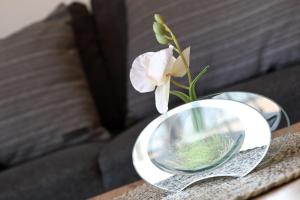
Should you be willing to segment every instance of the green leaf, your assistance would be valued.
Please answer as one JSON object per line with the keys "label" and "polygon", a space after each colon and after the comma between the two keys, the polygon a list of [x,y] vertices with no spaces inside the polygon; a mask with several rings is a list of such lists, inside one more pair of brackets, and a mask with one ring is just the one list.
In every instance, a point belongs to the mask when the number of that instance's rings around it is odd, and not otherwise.
{"label": "green leaf", "polygon": [[161,24],[165,24],[165,21],[163,17],[159,14],[155,14],[154,17],[155,21]]}
{"label": "green leaf", "polygon": [[164,45],[169,43],[170,41],[162,35],[155,34],[156,39],[159,43]]}
{"label": "green leaf", "polygon": [[159,22],[154,22],[153,25],[153,32],[154,30],[155,34],[160,35],[166,35],[167,31],[166,33],[165,27],[161,24],[157,23]]}
{"label": "green leaf", "polygon": [[186,103],[191,102],[191,100],[189,96],[182,92],[176,91],[170,91],[170,95],[171,94],[178,97],[179,98]]}
{"label": "green leaf", "polygon": [[191,99],[192,101],[193,99],[193,101],[197,99],[197,96],[195,88],[197,81],[206,73],[209,66],[206,66],[205,68],[200,71],[200,72],[191,83],[190,86],[189,91],[189,95]]}

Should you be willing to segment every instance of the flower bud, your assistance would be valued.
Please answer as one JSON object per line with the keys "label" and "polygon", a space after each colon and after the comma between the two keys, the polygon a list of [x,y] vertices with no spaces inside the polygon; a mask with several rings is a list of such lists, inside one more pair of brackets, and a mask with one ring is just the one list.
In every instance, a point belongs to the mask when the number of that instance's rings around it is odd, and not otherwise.
{"label": "flower bud", "polygon": [[153,25],[153,30],[155,33],[156,34],[161,35],[165,35],[166,33],[166,31],[163,25],[158,23],[159,22],[154,22]]}
{"label": "flower bud", "polygon": [[166,37],[165,39],[164,35],[155,34],[156,38],[159,43],[164,45],[169,43],[170,42]]}
{"label": "flower bud", "polygon": [[163,17],[159,14],[155,14],[154,17],[155,21],[159,23],[160,24],[165,24],[165,21]]}

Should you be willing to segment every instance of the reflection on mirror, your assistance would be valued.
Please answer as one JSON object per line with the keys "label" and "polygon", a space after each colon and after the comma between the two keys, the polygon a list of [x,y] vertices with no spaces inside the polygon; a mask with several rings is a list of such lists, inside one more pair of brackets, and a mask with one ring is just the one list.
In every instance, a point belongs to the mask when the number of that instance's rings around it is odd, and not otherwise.
{"label": "reflection on mirror", "polygon": [[279,125],[281,118],[281,109],[279,105],[273,101],[261,95],[256,94],[248,92],[226,92],[215,95],[212,99],[223,99],[232,100],[247,104],[248,105],[252,107],[261,113],[268,122],[272,131],[275,131]]}
{"label": "reflection on mirror", "polygon": [[[281,144],[271,142],[268,152],[264,160],[260,165],[265,165],[275,157],[280,150],[283,144],[287,141],[289,133],[291,133],[290,126],[290,122],[289,118],[287,114],[280,105],[279,105],[274,101],[262,95],[248,92],[232,91],[231,92],[227,92],[216,94],[211,95],[205,98],[222,99],[226,99],[240,102],[248,105],[252,107],[261,113],[268,122],[272,132],[274,132],[279,129],[285,127],[289,127],[285,130],[288,132],[284,134],[285,139],[281,139]],[[276,137],[276,135],[272,135],[272,137]]]}

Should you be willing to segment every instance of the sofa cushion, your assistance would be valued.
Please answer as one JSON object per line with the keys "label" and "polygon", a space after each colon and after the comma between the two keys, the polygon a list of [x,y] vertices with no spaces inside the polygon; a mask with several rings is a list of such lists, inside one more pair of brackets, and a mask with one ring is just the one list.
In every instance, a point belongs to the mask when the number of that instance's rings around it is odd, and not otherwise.
{"label": "sofa cushion", "polygon": [[[126,0],[128,23],[128,73],[134,58],[145,52],[154,51],[165,48],[157,43],[152,28],[153,18],[153,14],[157,12],[166,17],[167,22],[176,34],[183,48],[191,45],[191,70],[196,75],[202,68],[201,66],[209,65],[211,66],[207,74],[199,82],[197,90],[200,96],[212,90],[226,86],[264,73],[270,70],[279,68],[285,64],[293,61],[300,60],[300,23],[298,23],[300,16],[300,2],[295,0],[275,0],[257,1],[248,0],[238,1],[234,0],[218,1],[188,0],[190,1],[174,0],[155,1],[145,0]],[[154,93],[141,94],[135,91],[128,81],[128,111],[129,117],[143,118],[155,110]],[[171,98],[171,103],[175,99]],[[185,78],[183,83],[186,83]]]}
{"label": "sofa cushion", "polygon": [[116,138],[111,142],[103,146],[102,150],[99,155],[98,160],[99,165],[103,178],[102,176],[104,190],[107,191],[117,187],[121,186],[139,179],[139,178],[133,167],[132,162],[132,158],[131,153],[136,139],[140,133],[146,126],[147,124],[155,118],[155,116],[151,116],[134,125],[123,132]]}
{"label": "sofa cushion", "polygon": [[69,5],[68,8],[69,11],[72,16],[72,29],[73,27],[76,42],[79,52],[83,67],[94,99],[97,107],[97,110],[100,116],[102,124],[111,131],[116,131],[121,127],[121,123],[118,118],[119,117],[117,109],[113,103],[112,99],[114,99],[112,91],[109,87],[110,80],[108,76],[108,72],[104,64],[104,60],[100,51],[97,38],[95,22],[93,17],[85,5],[81,3],[76,2]]}
{"label": "sofa cushion", "polygon": [[31,25],[8,37],[0,41],[0,131],[0,163],[10,166],[20,162],[25,161],[71,144],[76,144],[93,139],[99,139],[107,136],[106,131],[100,126],[94,103],[91,97],[74,42],[73,34],[70,22],[70,17],[65,6],[61,5],[45,20]]}
{"label": "sofa cushion", "polygon": [[[127,42],[126,21],[126,12],[125,7],[124,0],[91,0],[92,10],[96,25],[97,29],[97,36],[99,43],[100,48],[101,48],[107,73],[107,77],[109,81],[105,84],[105,89],[110,90],[113,96],[114,97],[108,99],[114,107],[107,107],[108,112],[113,116],[111,123],[110,128],[119,129],[123,128],[125,120],[127,105],[126,88],[127,90],[126,83],[127,78],[126,73],[126,46]],[[102,84],[101,87],[104,87]]]}
{"label": "sofa cushion", "polygon": [[27,200],[38,200],[43,199],[52,200],[66,200],[64,199],[80,200],[89,198],[103,192],[103,188],[101,180],[101,176],[97,162],[97,157],[102,143],[98,142],[93,143],[83,144],[68,148],[67,149],[52,153],[43,157],[17,166],[4,171],[0,173],[0,200],[16,200],[20,199]]}
{"label": "sofa cushion", "polygon": [[[133,126],[124,132],[110,143],[105,146],[101,152],[99,158],[99,165],[103,175],[103,185],[106,191],[139,179],[132,164],[132,152],[133,146],[137,138],[140,133],[155,116],[149,117]],[[244,91],[255,92],[271,98],[278,102],[287,112],[291,119],[291,123],[300,122],[300,83],[299,79],[300,69],[300,65],[289,67],[281,71],[271,73],[267,75],[251,80],[228,87],[220,91],[215,91],[213,92],[234,91]]]}

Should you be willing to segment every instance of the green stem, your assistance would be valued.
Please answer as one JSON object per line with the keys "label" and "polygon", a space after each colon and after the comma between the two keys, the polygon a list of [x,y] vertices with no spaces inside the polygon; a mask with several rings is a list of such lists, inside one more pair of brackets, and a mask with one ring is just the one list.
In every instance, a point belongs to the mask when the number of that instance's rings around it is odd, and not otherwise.
{"label": "green stem", "polygon": [[192,110],[192,119],[194,128],[198,133],[200,130],[202,126],[203,128],[203,122],[201,110]]}
{"label": "green stem", "polygon": [[171,78],[171,83],[172,83],[178,87],[188,90],[189,90],[189,87],[186,86],[172,79]]}
{"label": "green stem", "polygon": [[173,38],[169,36],[165,35],[164,37],[169,40],[173,40]]}
{"label": "green stem", "polygon": [[177,51],[183,62],[187,71],[188,78],[189,84],[190,85],[192,81],[192,78],[191,73],[189,69],[189,66],[186,60],[186,59],[183,54],[178,41],[175,35],[171,30],[165,23],[164,25],[166,30],[170,33],[172,40],[173,40],[176,47]]}

